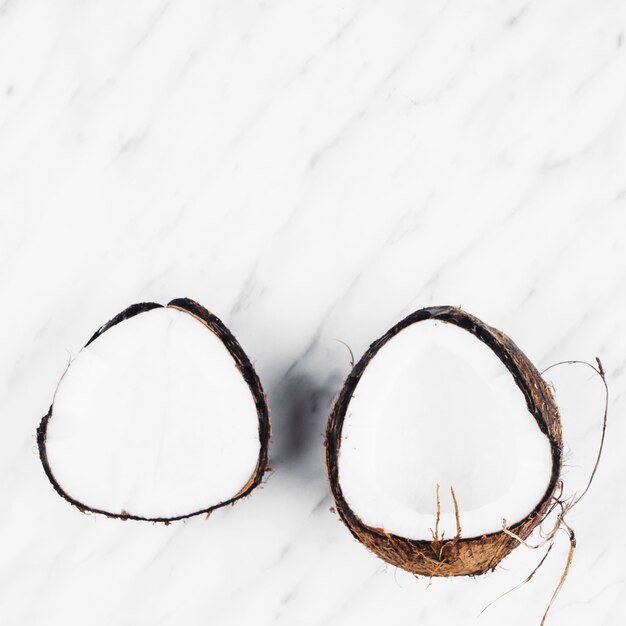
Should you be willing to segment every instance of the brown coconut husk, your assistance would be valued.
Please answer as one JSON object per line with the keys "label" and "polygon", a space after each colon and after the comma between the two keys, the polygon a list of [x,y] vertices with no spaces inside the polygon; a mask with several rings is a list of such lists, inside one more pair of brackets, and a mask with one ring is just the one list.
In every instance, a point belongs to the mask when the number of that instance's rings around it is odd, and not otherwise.
{"label": "brown coconut husk", "polygon": [[[250,389],[254,399],[258,415],[260,447],[259,456],[255,470],[247,484],[232,498],[208,508],[177,516],[152,518],[143,517],[124,510],[118,512],[96,509],[75,499],[66,492],[55,478],[48,461],[46,447],[46,437],[47,427],[52,414],[53,404],[42,419],[37,431],[37,440],[40,459],[46,474],[56,492],[63,498],[82,512],[96,513],[123,520],[134,520],[169,523],[173,521],[189,518],[203,513],[208,517],[214,510],[233,503],[246,496],[261,483],[264,474],[268,467],[268,452],[271,429],[271,423],[266,396],[251,362],[234,336],[218,317],[199,304],[188,298],[179,298],[171,301],[166,306],[188,313],[202,323],[221,340],[234,360],[237,367]],[[130,318],[163,305],[155,303],[138,303],[130,306],[98,329],[86,344],[86,347],[112,327]]]}
{"label": "brown coconut husk", "polygon": [[[326,463],[332,491],[340,517],[355,538],[386,562],[417,575],[446,577],[483,574],[492,570],[541,523],[548,510],[559,481],[563,454],[561,423],[558,409],[548,386],[536,368],[508,336],[457,307],[440,306],[425,308],[414,312],[398,323],[372,344],[349,374],[336,400],[328,422],[326,434]],[[543,496],[528,516],[508,526],[509,534],[502,531],[464,539],[459,531],[456,537],[445,539],[434,532],[432,540],[414,540],[366,525],[351,509],[343,494],[339,479],[338,464],[344,419],[355,389],[366,367],[382,346],[406,327],[427,319],[437,320],[455,325],[471,333],[490,348],[506,367],[524,396],[529,411],[550,443],[552,455],[552,470],[549,484]]]}

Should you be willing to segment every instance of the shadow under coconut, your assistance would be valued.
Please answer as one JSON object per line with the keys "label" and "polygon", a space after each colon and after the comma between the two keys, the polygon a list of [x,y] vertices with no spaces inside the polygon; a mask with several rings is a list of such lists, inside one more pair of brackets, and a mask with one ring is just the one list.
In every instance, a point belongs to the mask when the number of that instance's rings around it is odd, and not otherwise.
{"label": "shadow under coconut", "polygon": [[304,473],[320,470],[325,472],[324,459],[324,432],[333,401],[342,381],[339,375],[329,375],[321,385],[319,378],[307,372],[299,372],[291,371],[269,391],[272,420],[272,443],[270,453],[271,464],[274,468],[288,466],[293,471]]}

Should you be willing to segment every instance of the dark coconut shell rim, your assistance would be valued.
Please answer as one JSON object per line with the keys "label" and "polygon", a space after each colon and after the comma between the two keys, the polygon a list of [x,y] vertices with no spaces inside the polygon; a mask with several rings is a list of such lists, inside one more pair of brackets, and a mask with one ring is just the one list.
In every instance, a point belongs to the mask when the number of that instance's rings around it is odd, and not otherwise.
{"label": "dark coconut shell rim", "polygon": [[[432,542],[428,540],[411,539],[368,526],[352,510],[344,497],[339,479],[338,463],[344,419],[354,391],[366,367],[382,347],[402,330],[415,323],[426,320],[437,320],[455,325],[467,331],[488,346],[506,367],[524,396],[528,410],[550,442],[552,461],[552,468],[549,484],[542,498],[525,518],[507,527],[525,539],[543,519],[559,481],[562,462],[562,434],[559,413],[549,388],[535,367],[508,336],[459,308],[451,306],[426,307],[415,311],[391,328],[371,345],[349,374],[335,401],[326,429],[326,463],[331,488],[340,517],[357,540],[386,561],[413,573],[433,576],[475,575],[493,569],[502,558],[518,545],[518,541],[500,531],[476,537],[448,539],[440,542],[435,553]],[[481,555],[481,543],[494,553]],[[465,563],[454,564],[460,556]]]}
{"label": "dark coconut shell rim", "polygon": [[[271,428],[270,416],[265,394],[259,379],[249,359],[237,340],[220,319],[198,303],[188,298],[178,298],[169,302],[166,306],[180,310],[193,316],[201,322],[220,339],[234,360],[237,367],[250,389],[254,399],[258,416],[260,448],[256,469],[246,485],[232,498],[207,508],[178,516],[153,518],[140,516],[124,511],[114,512],[93,508],[75,499],[66,492],[56,480],[48,461],[46,447],[46,437],[47,427],[52,414],[53,404],[42,419],[37,431],[37,441],[41,463],[50,482],[59,495],[82,512],[98,513],[111,518],[167,523],[203,514],[208,514],[217,509],[233,503],[246,496],[259,485],[268,466],[268,452]],[[89,345],[114,326],[139,314],[158,308],[165,308],[160,304],[148,302],[131,305],[97,330],[85,345]]]}

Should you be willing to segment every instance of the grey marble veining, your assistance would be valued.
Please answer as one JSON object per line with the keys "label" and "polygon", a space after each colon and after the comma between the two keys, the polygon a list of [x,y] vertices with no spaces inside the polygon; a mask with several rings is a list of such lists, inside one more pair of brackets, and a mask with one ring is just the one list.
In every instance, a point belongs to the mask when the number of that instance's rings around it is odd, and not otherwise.
{"label": "grey marble veining", "polygon": [[[386,566],[355,541],[334,513],[324,467],[322,434],[332,401],[351,365],[346,342],[357,356],[387,328],[417,307],[456,304],[508,333],[540,368],[562,359],[602,357],[612,392],[607,448],[593,488],[570,517],[579,537],[574,566],[547,623],[621,626],[626,618],[624,455],[626,392],[626,5],[619,0],[526,2],[515,0],[446,1],[244,2],[169,0],[165,2],[6,1],[0,4],[0,342],[0,623],[5,626],[186,624],[320,626],[538,623],[564,564],[568,546],[564,534],[535,580],[476,618],[485,605],[528,575],[541,555],[519,548],[493,573],[482,578],[426,581]],[[188,295],[220,315],[250,355],[269,395],[273,419],[272,471],[263,487],[233,508],[170,526],[127,523],[79,514],[53,492],[39,464],[33,433],[68,362],[98,326],[133,302],[168,299]],[[583,488],[597,448],[603,399],[601,385],[584,370],[564,368],[550,372],[563,414],[567,448],[566,485],[570,493]]]}

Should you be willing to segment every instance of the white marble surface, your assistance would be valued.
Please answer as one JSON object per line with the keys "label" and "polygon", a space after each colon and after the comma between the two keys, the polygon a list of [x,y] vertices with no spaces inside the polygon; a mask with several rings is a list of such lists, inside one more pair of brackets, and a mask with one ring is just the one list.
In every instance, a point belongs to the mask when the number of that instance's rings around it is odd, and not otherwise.
{"label": "white marble surface", "polygon": [[[509,333],[540,367],[565,358],[604,358],[612,391],[609,438],[597,482],[571,518],[580,540],[572,571],[548,624],[622,626],[626,620],[624,453],[626,392],[626,4],[620,0],[479,0],[301,2],[168,0],[164,2],[1,0],[0,5],[0,440],[0,623],[4,626],[191,624],[285,626],[537,624],[568,552],[564,534],[536,579],[477,618],[485,604],[526,576],[540,555],[518,548],[496,572],[479,579],[424,581],[386,566],[357,543],[334,515],[323,463],[322,433],[331,402],[350,366],[345,340],[359,356],[371,340],[416,307],[455,303]],[[99,325],[134,301],[193,297],[223,318],[252,357],[269,395],[273,418],[272,473],[262,488],[233,508],[167,527],[82,515],[54,494],[37,459],[34,432],[68,360]],[[582,369],[554,370],[568,446],[567,490],[581,489],[593,459],[600,427],[601,385]]]}

